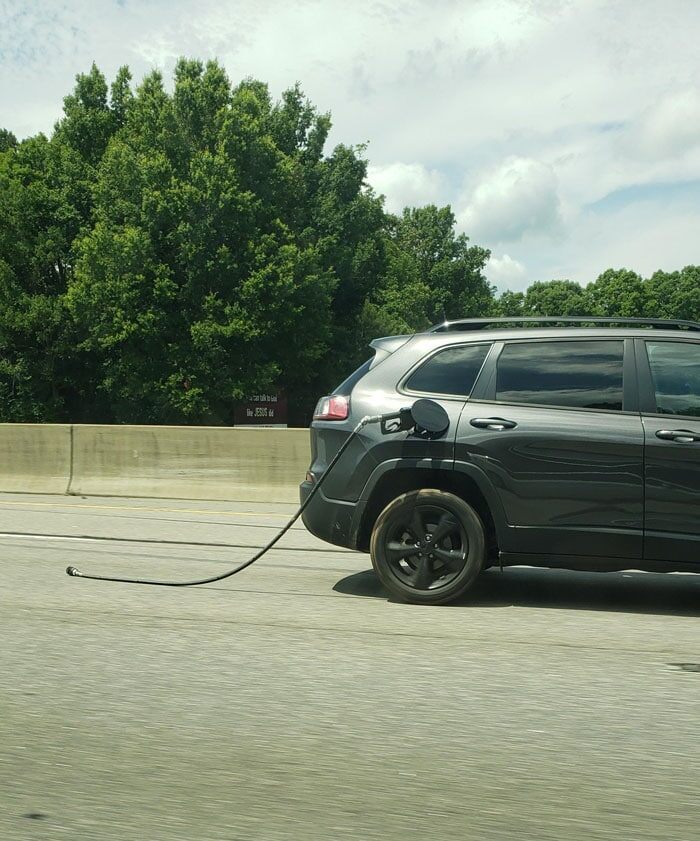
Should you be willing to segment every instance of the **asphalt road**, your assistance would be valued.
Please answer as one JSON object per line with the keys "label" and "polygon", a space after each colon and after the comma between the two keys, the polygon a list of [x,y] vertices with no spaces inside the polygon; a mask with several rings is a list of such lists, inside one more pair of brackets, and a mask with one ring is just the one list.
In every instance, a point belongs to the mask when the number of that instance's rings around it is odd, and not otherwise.
{"label": "asphalt road", "polygon": [[292,505],[0,495],[0,839],[136,839],[146,841],[315,841],[319,839],[461,839],[691,841],[700,838],[700,673],[691,666],[700,663],[700,576],[629,573],[600,575],[519,569],[486,572],[470,598],[450,607],[425,608],[389,603],[371,572],[368,557],[327,547],[296,527],[270,555],[236,578],[193,590],[141,587],[70,579],[63,573],[67,563],[95,572],[182,578],[218,572],[244,559],[282,524]]}

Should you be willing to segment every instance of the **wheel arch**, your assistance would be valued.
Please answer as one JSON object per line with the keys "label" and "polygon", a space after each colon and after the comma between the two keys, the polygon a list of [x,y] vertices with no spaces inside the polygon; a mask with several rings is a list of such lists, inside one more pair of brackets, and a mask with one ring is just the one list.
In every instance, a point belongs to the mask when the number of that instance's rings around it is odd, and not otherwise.
{"label": "wheel arch", "polygon": [[473,507],[480,516],[486,531],[489,556],[496,557],[504,535],[505,522],[500,502],[489,482],[478,469],[471,465],[458,463],[453,466],[436,468],[395,463],[381,466],[375,473],[374,481],[370,480],[363,496],[366,500],[357,529],[356,545],[359,550],[367,552],[374,525],[381,511],[394,499],[403,493],[424,488],[433,488],[455,494]]}

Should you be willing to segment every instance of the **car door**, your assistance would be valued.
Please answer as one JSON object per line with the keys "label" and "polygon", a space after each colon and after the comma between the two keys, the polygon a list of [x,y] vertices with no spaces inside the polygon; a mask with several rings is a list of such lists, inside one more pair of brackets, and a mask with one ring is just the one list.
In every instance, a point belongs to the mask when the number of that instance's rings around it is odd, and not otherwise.
{"label": "car door", "polygon": [[640,377],[640,395],[645,441],[645,559],[700,564],[700,342],[682,338],[672,339],[651,337],[637,342]]}
{"label": "car door", "polygon": [[622,558],[642,558],[643,544],[643,432],[636,402],[633,340],[613,336],[585,337],[510,340],[495,345],[461,416],[455,448],[456,468],[461,460],[479,467],[499,496],[507,523],[500,547],[506,554]]}

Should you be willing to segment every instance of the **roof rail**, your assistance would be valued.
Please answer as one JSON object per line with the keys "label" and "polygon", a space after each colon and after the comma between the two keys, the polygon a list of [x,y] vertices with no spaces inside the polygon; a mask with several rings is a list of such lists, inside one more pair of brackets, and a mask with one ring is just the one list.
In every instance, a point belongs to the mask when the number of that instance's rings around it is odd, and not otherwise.
{"label": "roof rail", "polygon": [[610,325],[640,326],[664,329],[673,329],[695,331],[700,331],[700,323],[688,320],[647,318],[607,317],[585,316],[526,316],[522,317],[473,318],[444,321],[429,328],[426,332],[431,333],[454,331],[465,331],[485,329],[493,325],[500,328],[510,324],[570,324],[586,326],[592,326],[601,324]]}

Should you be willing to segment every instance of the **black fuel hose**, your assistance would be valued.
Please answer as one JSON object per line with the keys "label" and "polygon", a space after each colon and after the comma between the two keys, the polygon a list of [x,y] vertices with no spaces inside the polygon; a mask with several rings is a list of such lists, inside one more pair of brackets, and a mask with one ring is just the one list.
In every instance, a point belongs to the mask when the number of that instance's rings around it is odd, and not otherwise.
{"label": "black fuel hose", "polygon": [[244,570],[262,557],[284,536],[305,510],[349,445],[362,428],[369,423],[380,422],[383,416],[364,416],[335,454],[324,472],[313,486],[308,496],[285,526],[274,536],[272,540],[249,559],[238,566],[221,574],[205,578],[180,581],[134,578],[102,575],[84,573],[73,566],[68,566],[66,572],[69,576],[95,580],[134,584],[176,587],[185,587],[201,585],[212,583],[228,578]]}

